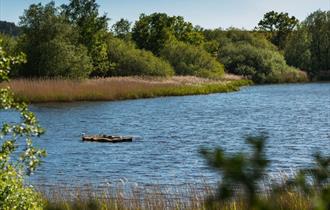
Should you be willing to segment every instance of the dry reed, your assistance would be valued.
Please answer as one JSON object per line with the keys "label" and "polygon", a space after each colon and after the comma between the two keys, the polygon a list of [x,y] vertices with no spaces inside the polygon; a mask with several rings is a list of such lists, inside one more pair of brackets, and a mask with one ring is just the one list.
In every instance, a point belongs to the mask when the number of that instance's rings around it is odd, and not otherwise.
{"label": "dry reed", "polygon": [[158,78],[125,77],[105,78],[91,79],[78,81],[78,80],[52,79],[19,79],[13,80],[8,83],[4,83],[0,84],[0,87],[9,86],[19,99],[30,102],[59,102],[82,101],[106,101],[141,98],[148,98],[162,96],[175,96],[201,94],[205,94],[219,92],[226,92],[238,90],[240,86],[250,84],[248,81],[232,75],[228,75],[222,80],[213,80],[189,76],[187,77],[175,77],[168,79]]}
{"label": "dry reed", "polygon": [[[207,184],[197,186],[190,184],[182,186],[171,186],[155,185],[147,187],[142,187],[132,186],[128,188],[124,186],[120,187],[112,188],[100,191],[91,187],[74,189],[64,188],[58,188],[46,191],[41,191],[45,199],[45,209],[72,210],[78,209],[109,210],[147,209],[168,210],[181,209],[194,210],[213,209],[236,210],[244,210],[248,208],[246,202],[243,197],[238,197],[232,200],[221,202],[214,202],[212,206],[208,205],[207,200],[210,195],[214,195],[215,191],[214,186]],[[290,210],[307,210],[312,208],[312,200],[308,196],[295,192],[291,192],[287,191],[275,196],[267,193],[260,194],[259,198],[267,203],[274,204],[277,209]]]}

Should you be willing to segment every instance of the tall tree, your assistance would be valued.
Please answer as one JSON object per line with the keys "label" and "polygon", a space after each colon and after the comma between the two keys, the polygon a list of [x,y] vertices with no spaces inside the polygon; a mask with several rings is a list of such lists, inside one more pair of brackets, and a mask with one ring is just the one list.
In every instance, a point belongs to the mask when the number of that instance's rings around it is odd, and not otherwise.
{"label": "tall tree", "polygon": [[310,72],[312,76],[320,76],[326,79],[330,79],[330,11],[322,11],[318,10],[307,17],[304,23],[308,30],[310,34],[311,38],[311,49],[310,47],[311,55],[311,72]]}
{"label": "tall tree", "polygon": [[160,51],[165,47],[166,42],[172,39],[176,39],[187,43],[197,45],[203,43],[203,37],[200,32],[196,31],[191,23],[185,21],[183,17],[179,16],[169,16],[164,13],[154,13],[150,15],[141,14],[139,20],[135,24],[132,30],[132,37],[136,44],[141,48],[152,51],[154,54],[159,55]]}
{"label": "tall tree", "polygon": [[54,1],[44,6],[41,4],[33,4],[25,11],[20,23],[23,32],[23,36],[20,40],[21,49],[26,53],[28,60],[19,73],[23,76],[36,77],[43,76],[51,77],[55,76],[78,78],[83,78],[88,76],[91,69],[91,65],[90,58],[88,57],[86,48],[78,43],[78,35],[74,28],[69,24],[66,21],[55,6]]}
{"label": "tall tree", "polygon": [[106,15],[100,16],[98,10],[99,6],[96,2],[96,0],[70,0],[70,3],[67,5],[62,5],[64,13],[70,22],[74,24],[78,28],[79,32],[79,39],[80,43],[84,44],[89,50],[92,48],[95,43],[99,33],[106,32],[108,25],[107,23],[108,19]]}
{"label": "tall tree", "polygon": [[297,30],[292,33],[289,37],[288,41],[285,48],[285,55],[288,63],[296,67],[301,68],[306,71],[314,79],[321,79],[330,80],[330,11],[320,11],[320,10],[313,13],[309,16],[302,23]]}
{"label": "tall tree", "polygon": [[297,30],[292,33],[288,38],[288,40],[284,49],[284,52],[285,58],[288,64],[296,67],[300,69],[305,71],[310,72],[311,68],[311,49],[310,51],[311,45],[311,36],[306,27],[302,26],[299,26]]}
{"label": "tall tree", "polygon": [[261,31],[265,31],[270,33],[270,38],[271,42],[280,48],[280,50],[284,48],[287,37],[293,30],[297,25],[300,22],[293,16],[289,17],[288,13],[282,13],[284,12],[279,13],[274,11],[269,11],[271,12],[266,13],[263,18],[258,24],[258,29]]}
{"label": "tall tree", "polygon": [[123,19],[123,18],[118,21],[112,26],[112,31],[116,37],[126,40],[130,40],[131,36],[130,31],[131,33],[131,21],[130,23],[127,19]]}
{"label": "tall tree", "polygon": [[108,36],[107,32],[108,28],[108,19],[106,15],[99,16],[99,6],[96,2],[96,0],[70,0],[69,5],[62,5],[63,12],[70,23],[73,24],[78,31],[79,37],[79,43],[87,47],[89,56],[91,57],[93,66],[93,70],[92,75],[96,72],[105,72],[109,70],[109,62],[106,55],[107,47],[104,41]]}

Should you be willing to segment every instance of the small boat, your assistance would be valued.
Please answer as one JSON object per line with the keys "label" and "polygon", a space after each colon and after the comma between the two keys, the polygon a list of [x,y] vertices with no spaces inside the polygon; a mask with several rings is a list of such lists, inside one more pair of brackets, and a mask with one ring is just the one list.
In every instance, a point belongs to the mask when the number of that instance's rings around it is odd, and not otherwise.
{"label": "small boat", "polygon": [[92,136],[82,136],[82,141],[100,142],[116,143],[125,142],[131,142],[133,141],[133,137],[125,136],[117,136],[99,135],[96,135]]}

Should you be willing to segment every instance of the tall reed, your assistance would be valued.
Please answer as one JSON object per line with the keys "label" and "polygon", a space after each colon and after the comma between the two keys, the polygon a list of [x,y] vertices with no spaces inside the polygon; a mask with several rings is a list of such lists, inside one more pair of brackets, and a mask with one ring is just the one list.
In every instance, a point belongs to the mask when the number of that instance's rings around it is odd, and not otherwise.
{"label": "tall reed", "polygon": [[102,78],[77,81],[73,80],[57,79],[21,79],[13,80],[9,83],[2,83],[0,86],[10,86],[17,97],[22,100],[30,102],[60,102],[83,101],[105,101],[131,99],[142,98],[147,98],[163,96],[176,96],[202,94],[221,92],[237,91],[241,86],[250,84],[250,81],[231,76],[227,76],[227,78],[223,80],[212,80],[193,77],[174,77],[170,79],[152,78],[128,77]]}

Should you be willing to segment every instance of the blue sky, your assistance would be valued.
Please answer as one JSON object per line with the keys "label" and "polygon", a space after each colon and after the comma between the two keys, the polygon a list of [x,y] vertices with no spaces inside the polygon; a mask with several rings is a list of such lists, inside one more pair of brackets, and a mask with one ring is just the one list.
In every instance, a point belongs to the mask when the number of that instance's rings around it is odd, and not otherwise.
{"label": "blue sky", "polygon": [[[263,16],[264,13],[273,10],[281,12],[286,12],[297,17],[298,19],[303,20],[309,14],[317,9],[326,10],[330,10],[330,0],[98,0],[101,14],[106,13],[111,18],[110,25],[122,17],[126,18],[132,22],[138,19],[140,13],[144,13],[149,14],[153,12],[165,12],[171,15],[180,15],[195,25],[199,25],[205,28],[215,28],[219,27],[226,28],[233,26],[239,28],[252,29]],[[24,10],[31,4],[41,2],[46,3],[51,0],[0,0],[0,19],[17,23]],[[67,0],[55,0],[56,4],[60,5],[69,1]]]}

